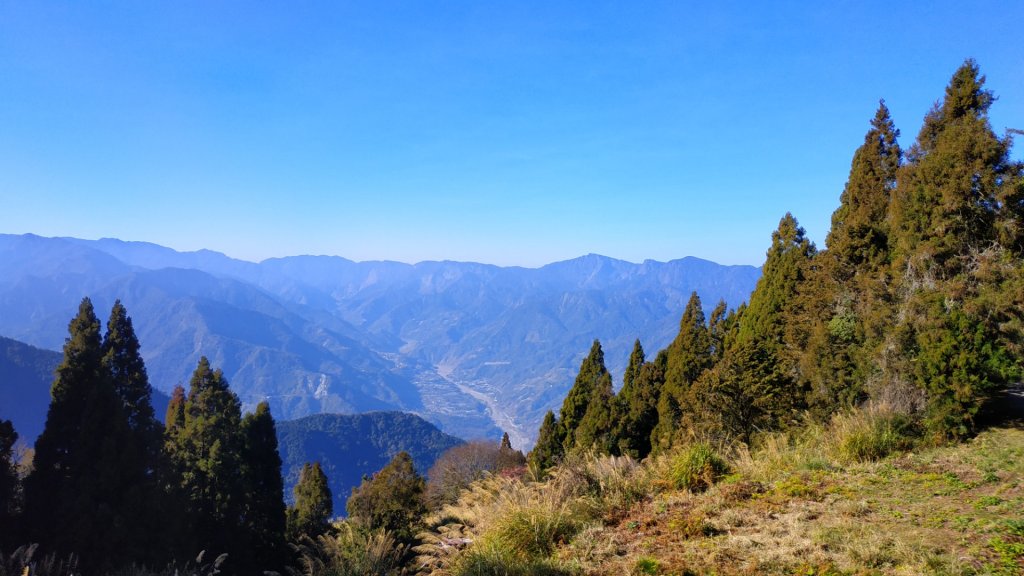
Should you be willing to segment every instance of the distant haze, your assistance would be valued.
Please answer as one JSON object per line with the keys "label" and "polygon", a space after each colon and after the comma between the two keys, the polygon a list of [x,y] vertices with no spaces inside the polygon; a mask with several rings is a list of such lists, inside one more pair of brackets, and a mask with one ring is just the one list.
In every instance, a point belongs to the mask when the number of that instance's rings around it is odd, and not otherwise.
{"label": "distant haze", "polygon": [[424,262],[414,265],[391,262],[355,262],[337,257],[296,256],[253,263],[232,259],[213,251],[183,253],[149,243],[0,234],[0,335],[59,351],[81,297],[91,297],[101,318],[119,298],[133,318],[153,385],[166,392],[179,382],[186,385],[200,355],[222,368],[246,407],[268,398],[276,417],[293,418],[313,413],[394,410],[416,412],[455,436],[497,438],[506,430],[517,446],[529,447],[545,410],[557,409],[593,339],[604,343],[608,367],[618,381],[635,339],[640,338],[651,357],[673,339],[686,301],[695,290],[709,311],[721,298],[734,307],[749,297],[760,271],[751,266],[723,266],[697,258],[635,264],[594,254],[531,269],[462,262]]}

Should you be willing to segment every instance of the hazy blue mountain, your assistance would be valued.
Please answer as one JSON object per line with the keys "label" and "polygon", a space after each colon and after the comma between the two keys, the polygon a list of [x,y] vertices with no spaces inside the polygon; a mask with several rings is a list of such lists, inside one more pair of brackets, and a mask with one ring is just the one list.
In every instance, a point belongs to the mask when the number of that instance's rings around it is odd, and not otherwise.
{"label": "hazy blue mountain", "polygon": [[372,474],[383,468],[398,452],[405,451],[411,455],[418,471],[425,475],[436,459],[447,449],[462,443],[462,440],[444,433],[428,422],[412,414],[397,412],[376,412],[356,415],[319,414],[296,420],[277,422],[279,450],[283,463],[282,471],[285,481],[285,496],[290,503],[293,499],[293,489],[298,480],[302,465],[308,462],[320,462],[329,480],[336,515],[344,515],[346,502],[353,487],[358,486],[363,476]]}
{"label": "hazy blue mountain", "polygon": [[[12,420],[21,441],[30,447],[44,428],[50,399],[50,390],[54,377],[54,372],[62,359],[62,353],[38,348],[21,342],[0,336],[0,419]],[[169,400],[168,396],[155,390],[152,400],[158,418],[163,420]]]}
{"label": "hazy blue mountain", "polygon": [[517,446],[528,448],[544,410],[557,406],[574,379],[576,368],[595,337],[603,342],[610,371],[619,378],[637,336],[651,354],[671,342],[689,294],[696,289],[709,309],[724,298],[732,307],[747,299],[760,273],[751,266],[723,266],[696,258],[635,264],[593,254],[533,269],[458,262],[354,262],[340,257],[299,256],[249,263],[208,251],[182,253],[149,243],[0,235],[0,332],[42,348],[59,349],[81,296],[90,295],[101,315],[119,297],[133,317],[154,386],[165,391],[187,378],[201,354],[220,366],[248,408],[267,397],[280,418],[293,418],[317,412],[413,411],[461,438],[495,437],[506,429]]}

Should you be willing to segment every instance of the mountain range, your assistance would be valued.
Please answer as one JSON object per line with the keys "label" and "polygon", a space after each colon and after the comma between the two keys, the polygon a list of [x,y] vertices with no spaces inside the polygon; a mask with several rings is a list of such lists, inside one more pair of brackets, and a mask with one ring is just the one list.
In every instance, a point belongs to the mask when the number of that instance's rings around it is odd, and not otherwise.
{"label": "mountain range", "polygon": [[[400,451],[409,452],[420,474],[425,474],[444,451],[461,443],[460,439],[442,432],[433,425],[413,414],[398,412],[375,412],[355,415],[319,414],[293,420],[278,420],[277,432],[286,500],[290,502],[303,465],[308,462],[320,462],[327,476],[334,499],[335,514],[343,516],[347,498],[364,476],[374,474],[382,468]],[[11,420],[23,446],[31,448],[43,429],[46,421],[54,372],[62,357],[61,353],[40,349],[8,338],[0,337],[0,420]],[[155,389],[151,399],[157,416],[163,420],[170,397]]]}
{"label": "mountain range", "polygon": [[116,298],[122,301],[132,316],[153,387],[164,392],[187,380],[202,354],[223,371],[247,408],[266,398],[279,420],[326,412],[346,413],[388,410],[415,412],[456,437],[496,437],[506,430],[517,447],[529,448],[544,412],[559,405],[593,339],[601,339],[610,371],[618,378],[624,368],[634,340],[639,337],[650,354],[667,345],[678,329],[678,321],[690,293],[695,290],[709,308],[722,299],[733,307],[748,298],[761,272],[753,266],[724,266],[692,257],[667,262],[645,261],[639,265],[594,254],[533,269],[460,262],[355,262],[334,256],[297,256],[246,263],[213,251],[180,252],[150,243],[103,239],[47,238],[31,235],[0,235],[0,334],[46,349],[59,350],[81,297],[91,297],[102,320]]}

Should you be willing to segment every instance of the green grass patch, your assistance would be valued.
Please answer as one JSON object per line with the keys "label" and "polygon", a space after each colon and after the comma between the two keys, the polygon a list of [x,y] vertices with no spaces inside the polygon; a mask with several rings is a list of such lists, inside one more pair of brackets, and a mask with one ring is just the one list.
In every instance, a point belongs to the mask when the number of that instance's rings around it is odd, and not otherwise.
{"label": "green grass patch", "polygon": [[689,447],[674,457],[671,463],[670,470],[672,484],[678,489],[686,489],[692,492],[703,492],[730,471],[726,462],[707,444],[701,443]]}

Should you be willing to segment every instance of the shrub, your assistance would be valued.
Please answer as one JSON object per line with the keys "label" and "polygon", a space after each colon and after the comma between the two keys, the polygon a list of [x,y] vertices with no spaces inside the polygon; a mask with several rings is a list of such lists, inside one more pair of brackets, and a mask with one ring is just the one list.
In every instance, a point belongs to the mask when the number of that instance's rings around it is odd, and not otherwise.
{"label": "shrub", "polygon": [[532,506],[524,507],[510,511],[497,521],[494,527],[487,535],[487,539],[503,549],[511,551],[524,557],[548,557],[559,543],[567,542],[582,528],[582,522],[567,505],[553,506],[538,503]]}
{"label": "shrub", "polygon": [[862,462],[879,460],[893,453],[910,448],[913,444],[914,432],[913,422],[909,416],[898,412],[882,404],[871,404],[860,409],[834,416],[830,426],[832,442],[838,457],[848,461]]}
{"label": "shrub", "polygon": [[346,522],[336,534],[324,534],[315,539],[305,536],[300,544],[293,545],[299,556],[300,571],[290,567],[288,571],[291,576],[371,576],[397,573],[400,569],[407,549],[397,541],[391,533],[381,530],[376,530],[368,533],[358,529]]}
{"label": "shrub", "polygon": [[555,563],[547,559],[525,558],[515,554],[511,551],[503,548],[499,545],[484,544],[468,550],[465,554],[461,555],[450,571],[451,576],[568,576],[573,573],[560,567]]}
{"label": "shrub", "polygon": [[670,478],[673,485],[679,489],[686,489],[692,492],[701,492],[707,489],[728,472],[728,465],[707,443],[699,443],[689,447],[672,458],[670,466]]}
{"label": "shrub", "polygon": [[633,573],[640,575],[654,575],[658,574],[660,566],[657,560],[647,556],[641,556],[636,561],[633,568]]}

